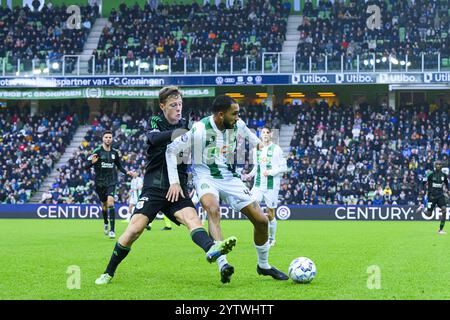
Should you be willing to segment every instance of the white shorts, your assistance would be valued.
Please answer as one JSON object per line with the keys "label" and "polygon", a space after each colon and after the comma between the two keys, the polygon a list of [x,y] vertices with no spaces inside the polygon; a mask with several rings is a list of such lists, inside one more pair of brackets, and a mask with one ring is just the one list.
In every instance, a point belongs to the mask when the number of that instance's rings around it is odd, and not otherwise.
{"label": "white shorts", "polygon": [[268,208],[273,209],[277,208],[278,204],[278,194],[279,194],[278,190],[273,189],[269,190],[261,190],[261,189],[257,187],[253,187],[251,191],[252,195],[252,198],[260,203],[264,200],[264,202]]}
{"label": "white shorts", "polygon": [[215,195],[218,200],[222,199],[226,203],[235,211],[239,211],[245,207],[253,203],[254,201],[251,196],[251,192],[239,178],[235,177],[228,179],[224,179],[204,178],[194,177],[194,185],[199,199],[201,199],[203,195],[210,193]]}
{"label": "white shorts", "polygon": [[129,199],[129,204],[132,205],[136,205],[138,201],[138,197],[135,195],[131,195]]}

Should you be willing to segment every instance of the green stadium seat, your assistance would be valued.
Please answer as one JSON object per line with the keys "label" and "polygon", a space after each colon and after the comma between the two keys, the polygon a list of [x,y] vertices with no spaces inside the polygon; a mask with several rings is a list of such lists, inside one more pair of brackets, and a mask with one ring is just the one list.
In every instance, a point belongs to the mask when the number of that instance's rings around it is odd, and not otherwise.
{"label": "green stadium seat", "polygon": [[442,58],[442,59],[441,63],[442,67],[449,67],[450,63],[449,58]]}

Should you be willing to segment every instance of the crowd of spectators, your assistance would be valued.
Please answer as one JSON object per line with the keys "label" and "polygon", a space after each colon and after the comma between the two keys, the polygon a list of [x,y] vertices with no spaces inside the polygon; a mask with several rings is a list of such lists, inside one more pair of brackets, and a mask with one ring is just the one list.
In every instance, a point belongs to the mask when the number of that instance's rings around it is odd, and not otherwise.
{"label": "crowd of spectators", "polygon": [[1,110],[0,116],[0,203],[15,204],[21,204],[27,202],[34,192],[38,190],[42,183],[64,151],[65,147],[69,144],[78,125],[77,115],[66,112],[51,112],[36,116],[30,116],[29,111],[9,110]]}
{"label": "crowd of spectators", "polygon": [[[385,104],[374,106],[364,103],[351,106],[323,101],[317,102],[305,102],[301,105],[278,105],[272,110],[260,104],[241,106],[241,118],[253,129],[266,125],[276,127],[285,124],[295,124],[295,130],[291,143],[291,152],[287,154],[289,171],[283,175],[280,199],[283,204],[364,204],[371,205],[390,204],[411,205],[416,204],[424,197],[423,179],[433,167],[433,161],[439,158],[445,162],[449,161],[450,149],[449,105],[443,102],[438,105],[400,106],[394,110]],[[0,177],[1,181],[0,202],[9,203],[24,203],[39,186],[69,142],[78,122],[77,116],[63,113],[31,117],[25,114],[1,112],[0,117],[1,151]],[[44,194],[43,201],[51,203],[99,203],[94,188],[93,171],[85,169],[87,156],[101,143],[101,132],[110,127],[114,133],[114,147],[120,150],[122,163],[127,170],[140,170],[141,176],[145,167],[145,155],[146,145],[144,133],[148,129],[152,113],[146,110],[135,110],[118,114],[105,111],[91,122],[92,127],[77,151],[65,166],[58,169],[60,174],[50,190]],[[120,203],[127,203],[130,178],[120,174],[116,200]],[[210,114],[207,108],[201,110],[187,107],[183,112],[191,124]],[[243,169],[243,173],[252,169],[248,163]]]}
{"label": "crowd of spectators", "polygon": [[[346,3],[342,1],[320,0],[317,7],[310,0],[306,0],[302,13],[300,24],[298,28],[300,39],[297,50],[297,60],[299,70],[307,70],[309,66],[309,57],[312,57],[312,70],[325,70],[325,55],[328,55],[328,69],[340,69],[342,55],[344,59],[344,68],[348,70],[357,69],[357,56],[360,56],[360,69],[372,69],[375,62],[377,69],[389,69],[389,55],[394,68],[403,66],[403,70],[406,64],[399,63],[406,60],[406,54],[411,68],[420,69],[422,59],[420,54],[426,55],[425,67],[437,68],[437,52],[441,53],[443,67],[449,67],[450,47],[450,6],[448,0],[417,0],[413,1],[381,0],[351,0]],[[368,27],[369,14],[366,7],[374,3],[380,7],[381,21],[381,28],[376,27],[373,29]],[[372,59],[374,52],[377,59]]]}
{"label": "crowd of spectators", "polygon": [[111,12],[108,25],[103,30],[99,44],[99,51],[94,52],[98,71],[105,71],[109,58],[112,70],[118,72],[122,71],[122,57],[126,59],[129,68],[138,68],[134,63],[138,58],[141,62],[148,61],[152,67],[154,58],[158,65],[167,64],[167,58],[172,58],[172,71],[184,71],[184,57],[188,60],[187,69],[199,70],[199,63],[197,58],[202,58],[202,70],[207,71],[214,71],[215,56],[218,56],[219,69],[230,70],[230,57],[233,56],[236,70],[245,68],[246,64],[245,54],[249,56],[249,68],[255,71],[263,51],[280,52],[285,38],[287,20],[290,10],[290,3],[281,3],[281,0],[248,0],[242,5],[240,1],[235,1],[232,7],[226,7],[223,2],[217,6],[213,3],[207,3],[202,6],[195,2],[190,5],[184,4],[165,5],[160,3],[156,8],[148,3],[142,8],[137,4],[129,8],[125,3],[120,4],[118,9]]}
{"label": "crowd of spectators", "polygon": [[[17,6],[12,9],[8,7],[0,6],[0,57],[8,57],[7,63],[15,68],[20,58],[22,67],[26,71],[31,71],[34,63],[35,68],[39,68],[42,64],[46,65],[46,61],[55,62],[59,62],[59,69],[61,70],[63,55],[77,55],[82,53],[84,44],[95,21],[99,15],[98,6],[80,6],[81,20],[79,24],[76,24],[77,20],[68,18],[73,14],[66,12],[67,8],[65,5],[59,6],[54,6],[49,2],[44,5],[40,11],[28,6],[21,7]],[[66,72],[71,72],[75,66],[75,62],[74,58],[66,58]]]}
{"label": "crowd of spectators", "polygon": [[434,105],[400,106],[395,111],[386,105],[374,106],[367,104],[348,106],[332,104],[323,101],[317,104],[304,104],[298,111],[295,133],[291,142],[291,151],[288,157],[288,167],[292,170],[283,176],[280,197],[285,204],[358,204],[376,205],[387,204],[412,205],[417,204],[425,196],[424,179],[433,168],[433,162],[438,158],[447,163],[450,153],[449,105],[443,102],[440,106]]}

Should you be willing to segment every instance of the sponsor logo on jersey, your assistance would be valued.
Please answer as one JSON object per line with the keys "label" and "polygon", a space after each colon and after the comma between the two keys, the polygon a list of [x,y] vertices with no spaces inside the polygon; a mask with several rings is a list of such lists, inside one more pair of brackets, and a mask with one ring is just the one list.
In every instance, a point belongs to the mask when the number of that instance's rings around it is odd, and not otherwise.
{"label": "sponsor logo on jersey", "polygon": [[114,164],[112,163],[102,162],[101,164],[102,168],[108,168],[110,169],[114,167]]}
{"label": "sponsor logo on jersey", "polygon": [[440,183],[433,183],[432,186],[434,188],[442,188],[442,184]]}
{"label": "sponsor logo on jersey", "polygon": [[207,189],[211,187],[206,183],[203,183],[201,186],[202,191],[203,189]]}

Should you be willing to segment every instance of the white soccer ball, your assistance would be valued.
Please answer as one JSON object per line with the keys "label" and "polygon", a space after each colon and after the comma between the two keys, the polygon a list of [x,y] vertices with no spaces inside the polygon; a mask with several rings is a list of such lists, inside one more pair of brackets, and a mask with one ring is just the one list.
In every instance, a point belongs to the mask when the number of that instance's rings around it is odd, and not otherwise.
{"label": "white soccer ball", "polygon": [[291,279],[295,282],[304,284],[309,283],[313,280],[316,274],[316,267],[313,261],[306,257],[300,257],[293,260],[290,265],[288,270],[288,274]]}

